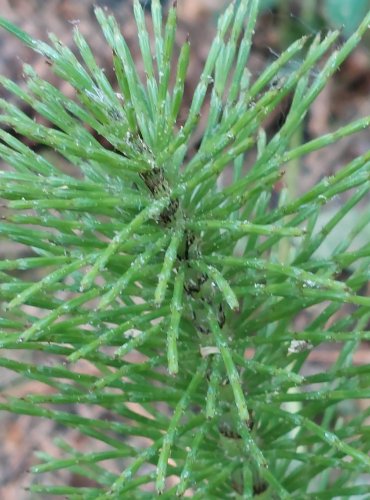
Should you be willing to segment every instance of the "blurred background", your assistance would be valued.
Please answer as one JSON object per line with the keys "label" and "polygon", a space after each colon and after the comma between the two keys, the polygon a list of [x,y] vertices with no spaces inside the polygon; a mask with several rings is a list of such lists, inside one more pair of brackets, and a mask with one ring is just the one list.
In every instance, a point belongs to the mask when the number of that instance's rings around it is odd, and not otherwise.
{"label": "blurred background", "polygon": [[[334,28],[341,29],[340,44],[352,33],[370,8],[370,0],[261,0],[261,13],[256,31],[249,66],[253,79],[293,41],[303,35],[313,36]],[[111,54],[98,29],[93,10],[94,5],[104,6],[114,13],[140,67],[136,30],[132,15],[132,0],[0,0],[0,15],[15,23],[34,37],[46,40],[49,32],[54,33],[73,50],[72,29],[76,24],[88,40],[99,63],[113,79]],[[370,114],[370,35],[369,33],[317,99],[300,130],[298,140],[309,140],[334,130],[348,122]],[[27,471],[36,460],[35,451],[40,449],[53,455],[58,454],[52,438],[63,431],[53,422],[34,420],[30,417],[12,415],[1,413],[0,421],[0,500],[20,500],[32,498],[24,489],[32,479]],[[213,36],[218,15],[230,1],[224,0],[178,0],[179,29],[176,37],[179,47],[189,33],[192,51],[185,97],[185,107],[189,105]],[[369,130],[355,136],[343,139],[333,147],[308,155],[296,168],[291,187],[293,193],[303,192],[324,176],[336,171],[355,157],[370,149]],[[0,73],[23,85],[22,63],[32,64],[40,75],[52,82],[67,94],[72,96],[72,90],[64,83],[55,78],[44,58],[25,47],[6,32],[0,30]],[[20,397],[25,393],[45,390],[31,381],[17,381],[11,372],[1,368],[0,379],[0,392]],[[316,371],[332,364],[338,356],[340,345],[312,351],[306,370]],[[290,104],[287,98],[268,119],[265,125],[268,138],[281,127]],[[0,243],[0,258],[24,256],[24,248]],[[356,354],[354,362],[358,364],[370,363],[370,349],[364,343]],[[336,200],[324,209],[319,227],[334,214],[342,200]],[[330,246],[341,240],[342,226],[340,224],[326,244]],[[79,478],[65,471],[62,481],[77,486]],[[85,439],[69,430],[71,440]],[[150,0],[142,0],[143,4],[149,13]],[[12,99],[0,88],[0,97]],[[358,405],[368,405],[367,401],[356,401]],[[298,321],[306,322],[308,318],[303,315]],[[368,209],[369,199],[366,205],[355,209]],[[343,222],[351,227],[351,218]],[[0,162],[0,170],[8,167]],[[358,218],[355,210],[351,217]],[[321,248],[323,258],[326,248]],[[32,109],[25,109],[32,116]],[[300,64],[298,59],[291,64]],[[198,147],[195,139],[193,147]]]}

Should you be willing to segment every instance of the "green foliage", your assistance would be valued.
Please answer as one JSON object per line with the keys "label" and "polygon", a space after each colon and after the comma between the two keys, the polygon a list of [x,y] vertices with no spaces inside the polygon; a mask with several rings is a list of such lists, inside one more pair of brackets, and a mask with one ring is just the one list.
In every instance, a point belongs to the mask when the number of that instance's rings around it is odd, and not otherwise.
{"label": "green foliage", "polygon": [[355,30],[358,24],[366,14],[370,8],[370,4],[369,0],[357,0],[355,4],[350,0],[325,0],[323,7],[325,16],[331,23],[335,27],[343,27],[344,33],[348,38]]}
{"label": "green foliage", "polygon": [[[341,29],[346,38],[353,34],[359,24],[370,9],[370,0],[306,0],[303,2],[298,2],[301,6],[305,15],[310,18],[310,24],[320,24],[320,17],[322,16],[326,23],[335,28]],[[261,9],[277,8],[286,12],[290,5],[294,5],[294,1],[288,0],[261,0]],[[282,20],[282,24],[291,28],[291,24],[287,18]]]}
{"label": "green foliage", "polygon": [[[25,65],[26,89],[3,77],[2,86],[48,121],[34,120],[10,102],[1,100],[0,156],[11,168],[0,171],[0,194],[6,206],[0,226],[0,239],[25,246],[26,256],[0,262],[0,295],[6,309],[0,321],[1,366],[48,386],[51,390],[22,398],[2,397],[0,409],[51,419],[90,438],[90,447],[82,450],[58,439],[62,459],[39,453],[40,463],[32,469],[35,474],[67,468],[95,483],[88,487],[33,484],[31,490],[37,494],[66,495],[72,499],[152,498],[155,490],[170,499],[191,489],[193,498],[249,498],[259,493],[262,498],[323,498],[344,497],[369,492],[361,477],[370,467],[367,411],[352,410],[343,418],[340,411],[345,402],[369,397],[370,366],[354,366],[351,359],[361,340],[369,340],[370,299],[362,292],[369,279],[370,243],[352,249],[351,241],[365,229],[370,219],[369,211],[342,230],[341,239],[321,259],[318,252],[345,216],[357,208],[369,192],[370,152],[363,154],[301,195],[276,187],[301,157],[369,126],[369,116],[297,147],[292,141],[314,100],[369,27],[370,13],[344,45],[332,50],[339,32],[296,41],[252,83],[246,67],[258,8],[258,0],[231,4],[219,20],[218,28],[184,123],[179,117],[189,60],[190,42],[185,40],[175,63],[176,8],[171,7],[163,29],[160,0],[152,1],[154,41],[152,46],[140,1],[133,3],[145,76],[141,77],[115,20],[98,8],[95,13],[112,52],[117,82],[112,86],[96,62],[81,32],[74,30],[78,57],[51,34],[51,45],[33,39],[2,18],[0,24],[49,61],[55,74],[75,88],[75,98],[71,100]],[[301,372],[310,351],[321,344],[342,342],[342,353],[331,369],[309,375]],[[268,138],[263,129],[265,119],[289,95],[291,107],[278,133]],[[322,228],[317,221],[323,210],[345,191],[350,196]],[[275,85],[276,77],[298,56],[303,62]],[[200,129],[202,115],[206,122],[199,148],[194,152],[193,139]],[[309,309],[306,324],[298,329],[294,320]],[[45,146],[38,154],[21,140]],[[79,407],[92,407],[91,418],[76,411]],[[321,69],[312,77],[312,68],[321,61]],[[204,106],[207,93],[211,98],[208,112]]]}

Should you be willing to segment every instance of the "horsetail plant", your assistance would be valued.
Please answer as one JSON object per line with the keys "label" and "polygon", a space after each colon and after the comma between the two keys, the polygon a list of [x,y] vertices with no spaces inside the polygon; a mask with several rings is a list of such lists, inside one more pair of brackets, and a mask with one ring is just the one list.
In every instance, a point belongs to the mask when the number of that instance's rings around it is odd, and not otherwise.
{"label": "horsetail plant", "polygon": [[[166,499],[186,494],[196,498],[331,498],[367,494],[366,474],[370,472],[368,410],[359,411],[353,400],[370,398],[370,365],[357,366],[352,359],[362,340],[370,340],[370,299],[365,293],[369,277],[370,241],[354,248],[351,241],[369,227],[370,211],[363,211],[352,227],[341,228],[342,219],[354,209],[359,214],[370,189],[370,152],[363,154],[300,195],[284,185],[284,171],[304,156],[370,126],[369,116],[295,147],[293,138],[319,93],[369,28],[370,13],[344,45],[338,44],[338,31],[296,41],[254,79],[247,68],[258,10],[258,0],[232,2],[220,18],[216,33],[185,120],[181,113],[191,42],[186,38],[176,56],[176,4],[171,6],[163,26],[160,0],[152,0],[152,38],[139,0],[133,1],[144,75],[137,70],[128,46],[114,18],[98,7],[95,14],[112,53],[116,81],[111,84],[76,26],[74,34],[78,57],[52,34],[49,44],[33,39],[3,18],[0,25],[48,60],[55,74],[75,89],[70,99],[25,64],[26,88],[1,76],[1,85],[44,120],[33,119],[11,102],[1,99],[0,155],[5,163],[0,175],[2,206],[0,241],[22,246],[24,256],[0,261],[2,316],[0,320],[1,367],[50,388],[16,399],[4,384],[0,409],[45,418],[76,430],[86,437],[86,449],[58,438],[59,458],[40,452],[33,474],[67,469],[81,477],[80,485],[31,483],[30,490],[39,495],[63,495],[73,499],[152,498],[156,491]],[[342,346],[338,359],[329,369],[311,374],[304,369],[310,352],[323,344]],[[292,103],[279,130],[270,136],[264,130],[266,119],[285,98]],[[334,216],[320,227],[320,216],[343,192],[348,194]],[[341,239],[323,258],[319,248],[339,226]],[[288,64],[297,57],[302,61],[292,69]],[[79,410],[91,406],[91,415]]]}

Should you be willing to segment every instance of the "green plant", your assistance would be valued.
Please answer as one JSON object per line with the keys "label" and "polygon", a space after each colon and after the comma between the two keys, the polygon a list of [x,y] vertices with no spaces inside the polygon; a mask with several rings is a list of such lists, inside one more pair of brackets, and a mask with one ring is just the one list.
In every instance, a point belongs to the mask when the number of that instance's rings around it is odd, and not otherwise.
{"label": "green plant", "polygon": [[[355,5],[353,0],[322,0],[319,2],[316,0],[307,0],[304,2],[296,2],[293,0],[261,0],[261,7],[265,9],[276,8],[285,12],[292,6],[296,4],[300,5],[306,17],[310,18],[309,27],[313,21],[316,30],[316,24],[322,24],[322,19],[332,27],[338,28],[342,29],[343,35],[348,38],[355,30],[357,26],[370,9],[370,0],[356,0]],[[283,23],[283,27],[287,25],[291,29],[293,24],[289,22],[289,18],[284,16]]]}
{"label": "green plant", "polygon": [[[112,51],[118,94],[97,65],[80,31],[74,30],[79,59],[52,35],[50,45],[33,39],[2,18],[0,24],[50,61],[54,72],[77,91],[71,100],[25,65],[27,91],[3,77],[0,83],[52,125],[33,120],[9,101],[1,100],[0,155],[12,169],[0,172],[0,193],[6,205],[0,227],[0,240],[21,243],[28,249],[27,257],[2,260],[0,293],[6,309],[0,321],[1,366],[52,388],[44,394],[29,394],[24,399],[2,398],[0,409],[54,420],[91,438],[92,451],[76,449],[59,438],[62,459],[39,452],[41,463],[33,468],[34,474],[67,468],[96,482],[95,488],[33,484],[30,489],[39,494],[59,494],[74,498],[152,498],[155,490],[170,499],[191,489],[193,498],[252,498],[334,498],[369,492],[361,476],[370,470],[368,413],[353,409],[344,419],[339,411],[343,402],[369,397],[370,366],[353,366],[352,356],[361,341],[369,338],[370,298],[363,293],[369,278],[370,244],[350,249],[353,238],[367,229],[370,212],[365,210],[324,260],[316,252],[342,220],[369,192],[370,152],[363,154],[298,197],[279,188],[285,169],[295,168],[292,161],[369,126],[370,117],[362,118],[327,135],[292,148],[291,139],[319,92],[368,29],[370,13],[350,39],[327,55],[339,32],[296,41],[252,83],[246,68],[259,1],[232,3],[221,18],[185,123],[178,125],[190,50],[189,40],[184,42],[178,58],[174,86],[170,85],[176,25],[176,6],[170,8],[164,30],[159,0],[153,0],[154,56],[139,1],[133,4],[145,74],[142,82],[115,20],[98,8],[95,13]],[[339,360],[328,370],[305,376],[301,371],[311,349],[328,342],[343,342]],[[263,129],[264,119],[289,95],[291,107],[280,130],[269,139]],[[189,145],[199,125],[207,92],[212,96],[199,150],[190,156]],[[346,191],[350,195],[324,227],[317,227],[318,217],[327,204]],[[58,409],[61,404],[101,407],[107,413],[93,418]],[[277,86],[272,84],[278,73],[308,45],[301,64]],[[310,307],[313,315],[299,332],[294,326],[296,317]],[[33,151],[20,137],[52,149],[54,157]],[[57,166],[61,157],[69,163],[69,173]],[[23,360],[10,355],[11,350],[28,353]],[[43,364],[32,355],[42,352],[49,361]],[[312,79],[311,69],[324,59],[321,68]],[[111,458],[119,472],[104,467]],[[38,272],[31,283],[24,272]],[[77,362],[82,359],[91,366],[89,372]],[[171,476],[178,477],[178,485],[165,481]]]}

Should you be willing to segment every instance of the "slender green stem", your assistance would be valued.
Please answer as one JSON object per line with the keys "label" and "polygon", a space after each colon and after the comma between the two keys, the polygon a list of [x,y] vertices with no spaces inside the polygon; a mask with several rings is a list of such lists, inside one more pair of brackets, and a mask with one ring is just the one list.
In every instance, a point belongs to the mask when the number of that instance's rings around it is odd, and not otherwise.
{"label": "slender green stem", "polygon": [[183,311],[183,292],[185,276],[184,270],[181,267],[175,279],[173,295],[171,303],[171,313],[167,336],[167,349],[168,369],[170,374],[174,374],[178,373],[178,355],[177,342],[179,334],[179,330],[180,322]]}
{"label": "slender green stem", "polygon": [[160,493],[164,491],[167,466],[172,446],[174,442],[181,417],[189,404],[192,396],[203,380],[208,362],[207,360],[203,360],[180,401],[177,405],[169,425],[168,430],[163,440],[162,448],[160,452],[157,468],[156,487],[157,492]]}

